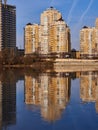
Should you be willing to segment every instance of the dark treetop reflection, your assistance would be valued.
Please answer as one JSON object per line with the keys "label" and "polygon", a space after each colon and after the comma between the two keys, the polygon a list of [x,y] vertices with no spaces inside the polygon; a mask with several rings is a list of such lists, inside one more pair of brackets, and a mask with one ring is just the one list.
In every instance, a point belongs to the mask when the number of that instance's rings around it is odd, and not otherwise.
{"label": "dark treetop reflection", "polygon": [[85,72],[61,73],[63,72],[57,73],[41,73],[27,72],[23,70],[7,70],[3,70],[0,74],[0,130],[5,130],[3,129],[10,130],[33,130],[31,129],[37,130],[41,130],[39,129],[46,130],[58,130],[62,129],[75,130],[97,130],[98,128],[98,114],[97,116],[98,108],[98,72]]}

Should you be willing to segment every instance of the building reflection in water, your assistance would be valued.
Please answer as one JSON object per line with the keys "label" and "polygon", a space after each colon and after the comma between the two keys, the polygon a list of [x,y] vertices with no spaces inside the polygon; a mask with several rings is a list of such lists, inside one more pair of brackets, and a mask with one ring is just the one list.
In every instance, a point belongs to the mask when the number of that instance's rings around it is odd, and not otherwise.
{"label": "building reflection in water", "polygon": [[[19,80],[25,80],[25,86],[24,84],[25,90],[25,103],[27,107],[32,109],[33,110],[35,108],[40,108],[42,118],[47,121],[51,122],[61,119],[62,114],[64,109],[66,109],[66,107],[70,99],[71,91],[71,79],[81,78],[80,79],[80,97],[83,102],[95,102],[96,112],[98,112],[98,72],[92,72],[64,73],[50,73],[44,74],[46,73],[40,74],[36,74],[24,73],[21,75],[16,76],[17,74],[13,72],[7,72],[7,74],[6,71],[2,73],[0,73],[0,130],[3,128],[7,128],[10,125],[15,125],[16,123],[16,82]],[[25,74],[25,79],[24,77]]]}
{"label": "building reflection in water", "polygon": [[2,82],[0,80],[0,130],[2,129]]}
{"label": "building reflection in water", "polygon": [[43,74],[35,78],[31,76],[25,76],[25,102],[27,105],[31,104],[35,105],[39,105],[41,108],[41,116],[46,120],[50,122],[50,121],[54,121],[60,119],[62,113],[64,109],[65,109],[68,102],[70,98],[70,92],[71,82],[71,78],[62,73],[57,73],[59,74],[53,75]]}
{"label": "building reflection in water", "polygon": [[96,107],[96,111],[98,114],[98,72],[81,72],[80,81],[80,96],[83,102],[96,102],[95,107]]}
{"label": "building reflection in water", "polygon": [[5,73],[1,73],[0,76],[0,130],[1,130],[3,126],[5,129],[6,129],[8,125],[16,124],[16,79],[15,81],[13,73],[8,73],[8,74],[4,72]]}

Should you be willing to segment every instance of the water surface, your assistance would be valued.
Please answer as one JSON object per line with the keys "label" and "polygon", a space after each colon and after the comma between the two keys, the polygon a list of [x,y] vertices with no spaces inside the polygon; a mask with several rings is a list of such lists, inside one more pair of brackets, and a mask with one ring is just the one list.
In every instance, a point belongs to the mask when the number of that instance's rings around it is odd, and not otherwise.
{"label": "water surface", "polygon": [[4,71],[0,73],[0,130],[66,130],[98,130],[98,72],[90,72],[92,71],[87,72],[83,72],[61,73],[63,72],[55,73],[32,73],[34,72],[28,73],[19,73],[16,71]]}

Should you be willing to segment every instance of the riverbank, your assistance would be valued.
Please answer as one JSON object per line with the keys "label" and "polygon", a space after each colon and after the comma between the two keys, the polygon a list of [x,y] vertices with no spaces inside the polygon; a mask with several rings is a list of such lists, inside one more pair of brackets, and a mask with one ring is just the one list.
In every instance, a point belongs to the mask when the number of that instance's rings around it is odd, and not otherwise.
{"label": "riverbank", "polygon": [[71,65],[78,66],[86,66],[84,65],[89,66],[97,66],[98,64],[98,60],[88,59],[45,59],[41,61],[40,60],[35,62],[29,63],[27,62],[23,64],[19,63],[21,64],[4,64],[1,66],[6,67],[16,67],[17,68],[22,67],[20,68],[27,67],[32,67],[30,68],[35,67],[40,67],[45,66],[43,67],[48,66],[52,66],[50,67],[55,66],[59,66],[57,65],[63,66],[67,66],[65,65],[69,66],[73,66]]}
{"label": "riverbank", "polygon": [[50,59],[46,59],[43,61],[34,62],[31,64],[27,64],[29,63],[23,64],[9,64],[11,65],[7,64],[6,64],[1,67],[8,69],[19,69],[17,68],[24,69],[31,69],[35,71],[45,72],[47,71],[62,72],[68,72],[83,71],[91,71],[89,70],[93,71],[98,70],[98,60],[81,59],[54,59],[56,60]]}
{"label": "riverbank", "polygon": [[53,62],[49,61],[42,61],[44,62],[38,61],[38,62],[34,62],[31,64],[25,63],[27,64],[7,64],[1,65],[0,69],[1,68],[6,69],[25,69],[23,70],[28,69],[26,70],[31,69],[29,70],[33,69],[31,70],[38,72],[36,71],[40,72],[44,72],[48,70],[53,70],[54,69],[53,65],[54,67]]}

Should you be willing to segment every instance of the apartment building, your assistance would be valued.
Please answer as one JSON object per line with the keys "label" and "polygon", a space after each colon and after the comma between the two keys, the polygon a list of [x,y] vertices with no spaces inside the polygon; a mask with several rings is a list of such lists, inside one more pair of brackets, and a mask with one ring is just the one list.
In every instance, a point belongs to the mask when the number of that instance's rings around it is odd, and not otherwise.
{"label": "apartment building", "polygon": [[1,51],[6,48],[12,49],[11,48],[15,49],[16,47],[16,7],[11,5],[3,4],[1,0],[0,3],[0,51]]}
{"label": "apartment building", "polygon": [[[47,55],[53,53],[63,53],[61,52],[67,53],[69,52],[71,48],[70,37],[70,30],[66,23],[65,22],[62,18],[62,14],[59,11],[52,7],[49,8],[45,10],[45,11],[41,13],[40,20],[40,25],[38,25],[36,33],[34,33],[35,37],[33,41],[33,27],[37,25],[36,24],[32,24],[26,25],[24,31],[25,36],[24,34],[25,43],[25,53],[26,55],[29,54],[36,52],[43,55]],[[26,28],[30,28],[29,31],[27,31],[28,29]]]}
{"label": "apartment building", "polygon": [[80,57],[83,58],[97,58],[98,56],[98,18],[97,18],[95,23],[95,27],[88,27],[84,26],[80,32]]}
{"label": "apartment building", "polygon": [[37,52],[39,48],[38,49],[39,45],[38,47],[39,39],[39,25],[38,24],[34,24],[28,23],[25,28],[25,54],[31,54]]}
{"label": "apartment building", "polygon": [[66,23],[65,22],[62,18],[61,16],[61,18],[54,22],[54,24],[51,24],[50,28],[50,32],[49,35],[50,33],[49,38],[49,52],[52,53],[64,53],[68,52],[66,53],[70,52],[71,48],[70,39],[70,30]]}
{"label": "apartment building", "polygon": [[41,42],[42,40],[41,45],[41,53],[43,54],[47,54],[49,51],[49,39],[50,41],[49,36],[49,30],[51,29],[49,29],[52,23],[53,24],[54,24],[56,20],[60,19],[61,15],[61,13],[52,7],[51,7],[47,9],[43,12],[42,13],[40,18],[41,26],[43,27],[41,39],[42,39]]}

